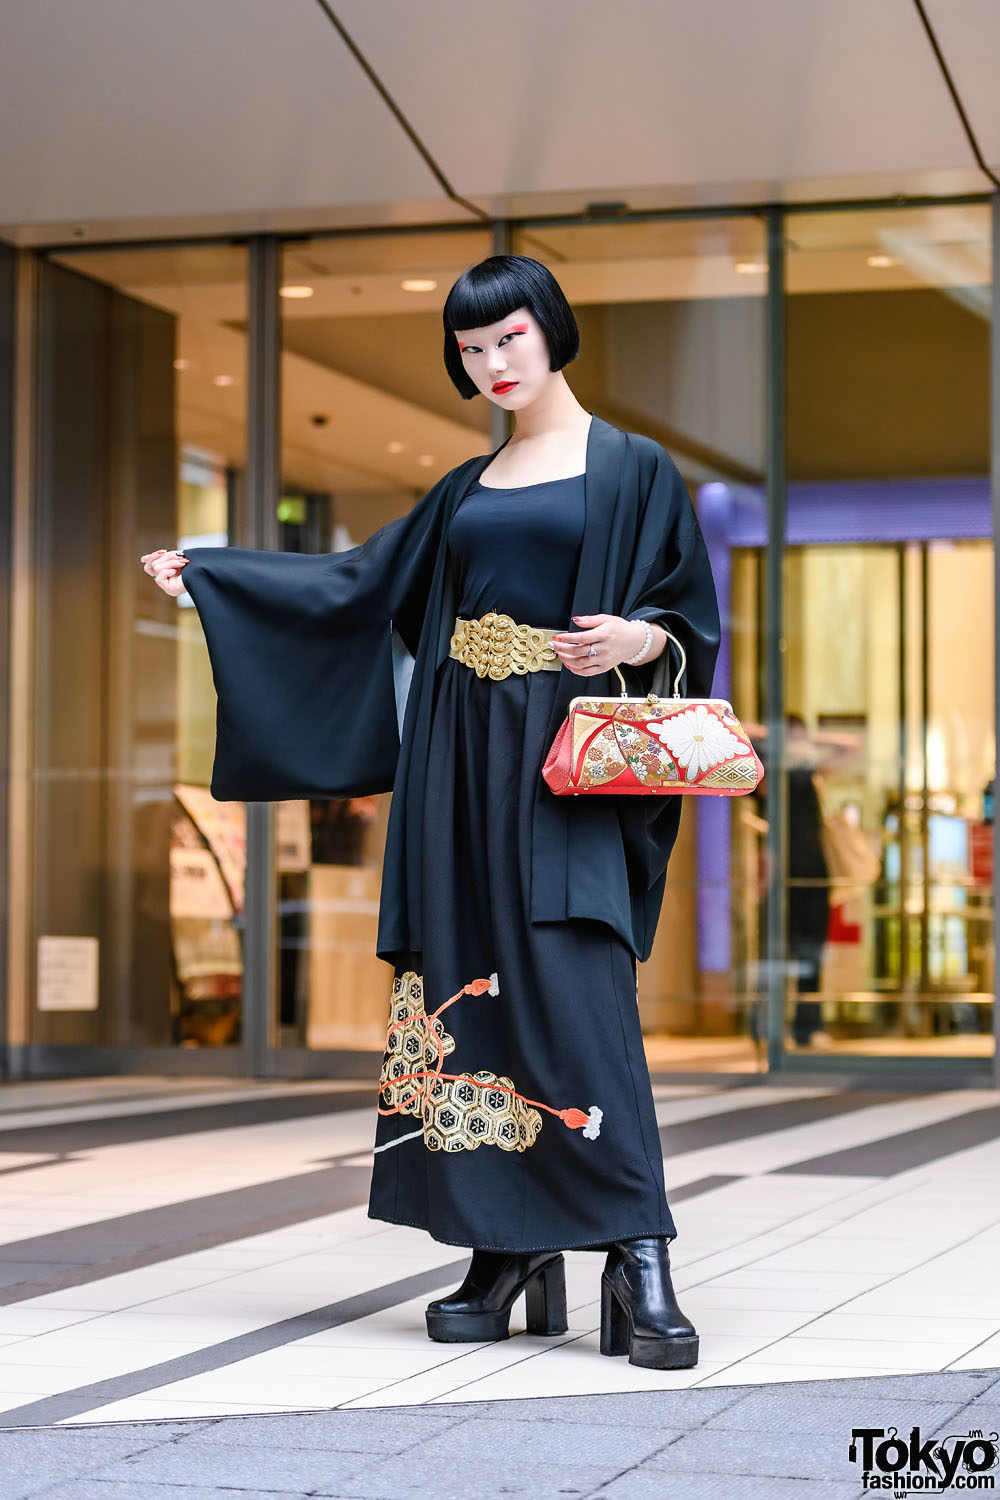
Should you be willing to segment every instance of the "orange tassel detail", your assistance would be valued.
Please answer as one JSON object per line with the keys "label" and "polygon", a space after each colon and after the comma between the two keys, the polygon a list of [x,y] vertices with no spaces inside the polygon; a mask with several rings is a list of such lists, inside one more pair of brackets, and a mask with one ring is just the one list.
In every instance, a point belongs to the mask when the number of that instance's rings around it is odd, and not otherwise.
{"label": "orange tassel detail", "polygon": [[[400,1113],[413,1101],[423,1096],[428,1097],[437,1080],[461,1081],[473,1084],[477,1087],[508,1094],[524,1103],[562,1119],[569,1129],[582,1129],[587,1139],[595,1139],[599,1134],[604,1112],[595,1105],[587,1113],[574,1107],[558,1110],[540,1101],[530,1099],[512,1087],[501,1084],[496,1079],[486,1082],[475,1080],[466,1075],[443,1073],[444,1046],[441,1038],[430,1024],[464,995],[499,994],[498,976],[495,971],[487,978],[478,978],[465,985],[430,1014],[425,1013],[419,1018],[422,1031],[427,1042],[437,1050],[437,1060],[435,1066],[418,1068],[404,1075],[390,1079],[379,1090],[411,1082],[417,1085],[401,1102],[390,1107],[377,1106],[380,1115]],[[389,1034],[408,1025],[411,1018],[407,1017],[390,1027]]]}

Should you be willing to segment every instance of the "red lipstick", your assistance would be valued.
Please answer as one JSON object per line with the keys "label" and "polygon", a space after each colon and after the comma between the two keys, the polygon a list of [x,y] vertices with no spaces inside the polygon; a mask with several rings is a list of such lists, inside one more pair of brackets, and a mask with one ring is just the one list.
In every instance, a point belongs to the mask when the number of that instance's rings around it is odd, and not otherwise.
{"label": "red lipstick", "polygon": [[514,388],[518,382],[514,381],[499,381],[492,386],[492,392],[495,394],[505,394]]}

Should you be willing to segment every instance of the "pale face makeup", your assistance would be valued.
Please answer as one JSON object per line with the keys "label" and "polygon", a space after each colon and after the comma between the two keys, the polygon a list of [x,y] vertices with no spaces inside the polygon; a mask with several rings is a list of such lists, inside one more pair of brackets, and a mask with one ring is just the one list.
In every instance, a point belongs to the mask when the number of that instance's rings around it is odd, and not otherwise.
{"label": "pale face makeup", "polygon": [[527,309],[518,309],[507,317],[485,327],[455,332],[465,370],[482,394],[504,410],[517,411],[529,405],[537,399],[552,376],[548,345],[540,325]]}

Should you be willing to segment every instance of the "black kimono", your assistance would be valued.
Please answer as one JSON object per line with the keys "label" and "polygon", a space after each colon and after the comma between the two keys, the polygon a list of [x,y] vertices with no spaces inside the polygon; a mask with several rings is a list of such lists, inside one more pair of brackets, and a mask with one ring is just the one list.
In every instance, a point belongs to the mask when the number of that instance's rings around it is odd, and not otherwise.
{"label": "black kimono", "polygon": [[[681,807],[679,798],[556,797],[541,779],[540,767],[573,695],[618,692],[615,673],[583,678],[564,670],[484,679],[448,655],[456,615],[483,603],[470,584],[477,576],[520,623],[573,630],[569,615],[604,613],[662,621],[686,644],[688,695],[708,694],[719,640],[718,608],[705,548],[682,477],[660,445],[593,417],[574,516],[531,486],[540,547],[549,515],[566,566],[536,571],[536,583],[491,565],[488,506],[477,533],[467,527],[477,480],[493,453],[450,470],[409,513],[349,551],[319,556],[232,549],[191,549],[183,578],[204,623],[219,701],[212,793],[221,801],[350,796],[392,790],[376,950],[394,969],[369,1212],[375,1218],[418,1225],[445,1243],[511,1250],[598,1247],[619,1239],[675,1232],[663,1189],[662,1161],[636,1006],[635,963],[649,957]],[[651,664],[622,668],[631,693],[669,692],[676,664],[670,649]],[[455,512],[468,499],[464,561]]]}

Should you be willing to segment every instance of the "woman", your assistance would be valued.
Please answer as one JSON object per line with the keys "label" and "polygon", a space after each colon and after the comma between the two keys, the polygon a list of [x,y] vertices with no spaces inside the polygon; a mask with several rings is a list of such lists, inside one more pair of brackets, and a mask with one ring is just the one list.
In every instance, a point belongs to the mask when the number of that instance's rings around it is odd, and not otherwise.
{"label": "woman", "polygon": [[699,1341],[672,1294],[667,1246],[676,1233],[665,1196],[660,1147],[636,1004],[636,961],[649,957],[679,815],[676,798],[556,798],[541,779],[541,765],[574,694],[615,691],[610,668],[621,665],[631,692],[666,691],[672,664],[661,620],[687,647],[689,693],[708,692],[720,635],[708,558],[685,486],[667,453],[651,440],[617,430],[581,408],[561,371],[579,350],[576,321],[552,273],[530,257],[495,256],[471,268],[453,286],[444,307],[445,365],[462,398],[484,397],[514,415],[514,434],[494,452],[454,468],[410,512],[352,550],[324,558],[224,548],[150,554],[144,566],[169,593],[188,586],[204,624],[220,703],[212,792],[219,798],[358,796],[392,789],[376,952],[395,968],[369,1209],[370,1217],[426,1228],[437,1240],[474,1249],[463,1286],[426,1309],[429,1336],[453,1342],[506,1338],[512,1301],[524,1289],[529,1331],[557,1334],[566,1328],[562,1249],[604,1249],[601,1350],[656,1369],[694,1365]]}

